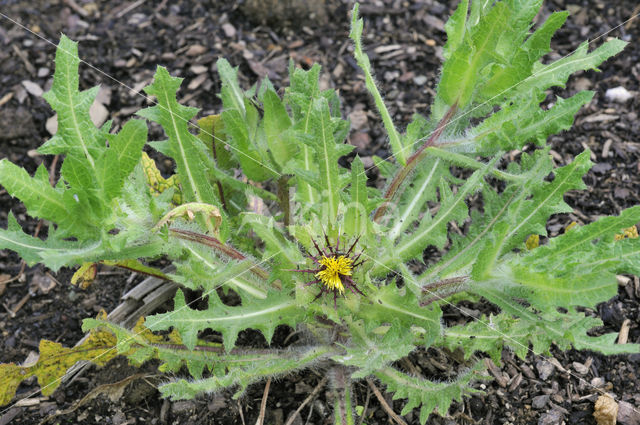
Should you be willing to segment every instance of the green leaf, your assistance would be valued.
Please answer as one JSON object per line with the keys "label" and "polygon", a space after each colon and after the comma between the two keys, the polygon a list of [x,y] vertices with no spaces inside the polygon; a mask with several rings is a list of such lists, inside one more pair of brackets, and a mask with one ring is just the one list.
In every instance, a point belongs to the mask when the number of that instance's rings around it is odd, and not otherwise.
{"label": "green leaf", "polygon": [[203,379],[189,381],[184,379],[178,380],[162,385],[159,389],[164,396],[169,397],[173,400],[192,399],[200,394],[215,392],[235,385],[240,387],[233,398],[239,398],[249,385],[264,378],[291,372],[310,367],[326,356],[329,351],[328,347],[318,347],[300,351],[295,351],[273,358],[267,355],[245,356],[255,360],[251,362],[246,361],[244,365],[231,367],[228,372],[219,376]]}
{"label": "green leaf", "polygon": [[406,337],[406,328],[400,325],[399,321],[395,321],[386,331],[383,336],[379,336],[374,333],[374,326],[360,323],[352,323],[349,327],[353,336],[351,345],[345,347],[346,353],[333,357],[333,360],[339,363],[357,368],[357,371],[352,374],[352,379],[359,379],[364,378],[387,366],[392,362],[400,359],[408,355],[415,347]]}
{"label": "green leaf", "polygon": [[458,5],[455,12],[454,12],[445,25],[445,30],[447,34],[447,42],[443,49],[443,56],[445,60],[449,59],[451,55],[458,47],[461,44],[465,34],[465,26],[467,18],[469,4],[469,0],[462,0]]}
{"label": "green leaf", "polygon": [[220,287],[233,288],[242,298],[249,296],[266,299],[268,287],[267,282],[258,280],[256,275],[249,272],[251,261],[230,261],[217,256],[215,252],[207,247],[181,240],[182,249],[180,254],[186,254],[186,257],[174,261],[177,270],[173,277],[174,281],[181,283],[186,287],[195,290],[203,289],[204,294],[210,294]]}
{"label": "green leaf", "polygon": [[226,108],[232,108],[239,112],[242,117],[244,117],[246,112],[244,101],[245,97],[239,85],[237,75],[237,68],[232,68],[228,61],[221,57],[216,63],[216,66],[222,82],[221,95]]}
{"label": "green leaf", "polygon": [[440,321],[442,312],[438,306],[420,307],[416,297],[411,291],[405,290],[399,290],[393,283],[382,287],[373,293],[367,294],[367,298],[371,304],[363,304],[357,316],[364,318],[369,323],[381,324],[386,323],[390,324],[395,322],[399,323],[407,332],[412,327],[418,327],[425,330],[425,343],[428,347],[430,342],[436,339],[441,331],[441,325]]}
{"label": "green leaf", "polygon": [[[565,203],[563,198],[565,193],[570,190],[586,188],[581,179],[591,167],[590,151],[584,151],[576,157],[572,163],[554,170],[555,177],[552,182],[544,182],[541,175],[536,179],[532,179],[523,185],[512,185],[506,189],[499,195],[499,199],[508,203],[503,218],[492,217],[489,221],[486,217],[483,226],[491,227],[491,233],[484,241],[484,245],[477,254],[479,258],[474,265],[472,276],[478,280],[485,280],[492,272],[498,259],[523,243],[530,234],[546,235],[546,224],[549,217],[553,214],[574,211],[571,207]],[[497,206],[501,202],[486,191],[487,201]],[[470,243],[465,243],[465,249],[470,250],[477,237]]]}
{"label": "green leaf", "polygon": [[58,130],[55,137],[41,147],[39,151],[46,154],[70,154],[84,160],[87,168],[95,172],[95,164],[103,137],[102,132],[93,125],[89,113],[89,109],[95,99],[98,91],[98,86],[82,92],[78,92],[79,82],[79,62],[77,44],[63,34],[60,39],[56,52],[54,81],[51,90],[43,95],[45,99],[58,114]]}
{"label": "green leaf", "polygon": [[505,94],[506,97],[513,96],[513,92],[524,95],[530,93],[534,90],[540,91],[552,87],[565,87],[566,82],[571,74],[582,70],[597,69],[597,66],[606,60],[622,51],[628,43],[618,39],[611,39],[604,43],[592,52],[588,52],[588,42],[584,42],[570,55],[549,64],[545,65],[539,63],[533,67],[533,73],[521,83]]}
{"label": "green leaf", "polygon": [[530,264],[533,270],[553,272],[557,277],[574,272],[582,273],[587,271],[611,270],[617,273],[628,273],[639,274],[640,270],[637,254],[640,244],[640,239],[628,239],[616,241],[614,236],[624,229],[640,222],[640,206],[635,206],[622,211],[619,216],[604,217],[594,222],[584,226],[578,226],[563,234],[549,240],[548,244],[531,251],[526,256],[522,257],[522,261]]}
{"label": "green leaf", "polygon": [[32,216],[48,220],[58,224],[63,229],[70,233],[74,229],[78,231],[86,229],[86,225],[81,221],[74,204],[78,203],[69,192],[65,193],[58,189],[52,187],[49,181],[48,173],[44,165],[40,165],[34,177],[30,177],[25,169],[3,159],[0,163],[0,183],[10,195],[19,198],[27,209],[28,213]]}
{"label": "green leaf", "polygon": [[327,216],[329,223],[335,223],[338,211],[339,197],[339,193],[342,188],[339,177],[338,168],[338,157],[335,140],[333,134],[334,127],[332,123],[327,100],[323,98],[318,98],[314,103],[312,111],[312,130],[313,138],[312,142],[316,155],[316,160],[319,166],[320,179],[322,186],[325,190],[323,197],[326,202]]}
{"label": "green leaf", "polygon": [[461,109],[470,102],[477,82],[481,75],[480,70],[491,61],[495,60],[493,51],[499,43],[500,38],[504,34],[512,15],[512,11],[504,1],[495,4],[488,14],[482,19],[478,25],[471,30],[457,49],[451,53],[451,57],[443,65],[441,78],[438,88],[438,95],[450,106],[457,104]]}
{"label": "green leaf", "polygon": [[192,134],[188,130],[188,121],[196,115],[198,109],[182,106],[176,100],[176,93],[183,79],[170,76],[166,68],[159,66],[154,77],[154,82],[144,90],[147,94],[156,96],[158,104],[140,111],[136,114],[153,121],[161,124],[169,139],[168,153],[176,163],[176,172],[180,179],[183,194],[186,202],[200,202],[220,206],[207,176],[208,164],[203,163],[200,150],[204,148],[201,142]]}
{"label": "green leaf", "polygon": [[225,109],[222,113],[222,118],[227,139],[235,157],[240,164],[243,171],[249,179],[257,181],[263,181],[277,176],[276,171],[271,168],[266,152],[254,144],[254,136],[257,131],[257,123],[253,120],[245,119],[239,110],[232,109]]}
{"label": "green leaf", "polygon": [[289,131],[293,125],[284,104],[273,90],[267,90],[264,95],[263,101],[264,113],[263,121],[267,142],[270,150],[276,162],[282,167],[295,155],[297,148],[293,136],[293,132]]}
{"label": "green leaf", "polygon": [[[308,72],[291,66],[290,73],[290,86],[286,92],[285,99],[292,111],[297,139],[302,140],[311,132],[312,125],[314,101],[319,94],[319,80],[320,66],[315,63]],[[308,174],[318,173],[319,169],[315,157],[313,148],[301,142],[297,157],[298,161],[296,169]],[[319,195],[312,183],[303,179],[298,179],[296,196],[306,205],[316,205],[319,200]]]}
{"label": "green leaf", "polygon": [[554,106],[546,110],[541,109],[539,105],[544,96],[530,96],[495,113],[470,131],[470,137],[461,142],[455,142],[450,145],[456,149],[480,155],[490,155],[500,150],[506,150],[520,149],[526,144],[532,142],[540,146],[544,146],[548,137],[553,134],[557,134],[564,130],[568,130],[573,124],[574,117],[581,107],[589,102],[593,97],[594,93],[589,91],[583,91],[567,99],[559,98]]}
{"label": "green leaf", "polygon": [[468,209],[465,201],[467,197],[475,193],[483,185],[483,178],[494,165],[498,158],[498,156],[481,170],[474,172],[458,190],[454,196],[446,180],[441,178],[439,183],[440,199],[441,206],[435,216],[431,217],[430,213],[425,214],[419,227],[415,232],[401,237],[393,254],[403,260],[408,260],[420,255],[427,246],[432,245],[442,248],[447,241],[447,224],[451,221],[455,221],[460,225],[468,216]]}
{"label": "green leaf", "polygon": [[222,332],[225,349],[229,351],[234,347],[239,332],[249,328],[261,331],[269,344],[277,326],[283,324],[293,327],[305,316],[304,310],[299,308],[287,293],[275,291],[269,292],[266,299],[248,298],[244,300],[242,305],[233,307],[222,303],[215,292],[209,294],[209,307],[205,310],[199,310],[191,309],[186,303],[183,292],[178,290],[174,302],[174,310],[170,312],[148,316],[147,325],[152,331],[165,330],[172,327],[178,330],[184,343],[189,349],[193,349],[196,343],[198,332],[205,329]]}
{"label": "green leaf", "polygon": [[368,200],[366,183],[367,179],[362,162],[357,155],[351,165],[351,173],[350,200],[345,213],[345,233],[350,236],[356,237],[367,233],[368,213]]}
{"label": "green leaf", "polygon": [[[78,242],[72,242],[50,239],[46,241],[34,237],[24,233],[13,214],[9,211],[8,218],[8,225],[7,229],[0,229],[0,249],[9,249],[18,253],[23,260],[30,266],[40,262],[44,262],[43,255],[46,252],[56,252],[63,255],[69,250],[76,248],[80,245]],[[45,262],[47,266],[55,270],[60,268]]]}
{"label": "green leaf", "polygon": [[482,377],[479,373],[481,369],[479,361],[473,368],[461,373],[455,381],[449,382],[433,382],[417,377],[411,377],[395,369],[388,367],[378,371],[374,374],[387,388],[387,392],[394,393],[393,400],[404,398],[409,400],[402,410],[401,415],[405,415],[416,407],[421,406],[419,422],[425,424],[430,414],[435,410],[441,415],[445,415],[453,400],[461,401],[463,396],[481,392],[468,386],[471,381]]}
{"label": "green leaf", "polygon": [[390,226],[390,230],[387,234],[390,240],[394,241],[419,218],[420,213],[424,212],[427,208],[427,202],[437,200],[437,185],[443,178],[447,178],[449,174],[444,161],[438,158],[427,158],[423,163],[416,167],[417,170],[405,184],[406,187],[399,190],[402,194],[398,203],[393,220]]}
{"label": "green leaf", "polygon": [[107,200],[112,200],[120,195],[125,182],[125,178],[130,175],[136,165],[140,160],[142,149],[147,140],[147,128],[146,123],[141,120],[135,120],[133,119],[128,121],[117,135],[108,135],[109,148],[105,150],[96,162],[96,173],[97,181]]}

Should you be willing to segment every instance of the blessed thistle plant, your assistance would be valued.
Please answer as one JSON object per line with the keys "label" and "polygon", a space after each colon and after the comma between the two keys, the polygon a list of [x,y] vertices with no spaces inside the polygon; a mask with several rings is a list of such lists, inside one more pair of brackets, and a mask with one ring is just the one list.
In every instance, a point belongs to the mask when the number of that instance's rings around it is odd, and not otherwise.
{"label": "blessed thistle plant", "polygon": [[[594,92],[583,91],[546,107],[547,89],[564,86],[571,73],[594,68],[623,49],[626,43],[612,38],[590,52],[586,41],[568,56],[544,64],[552,36],[568,17],[566,12],[554,12],[533,31],[532,22],[543,0],[462,1],[446,25],[445,60],[429,118],[416,114],[402,135],[397,131],[375,83],[361,40],[363,25],[354,7],[351,34],[357,60],[386,130],[393,158],[374,160],[387,183],[383,191],[367,184],[366,170],[357,155],[346,168],[337,161],[354,150],[345,140],[350,124],[342,118],[337,92],[319,89],[319,65],[304,70],[291,65],[283,98],[267,79],[246,91],[238,84],[237,71],[220,58],[222,114],[199,119],[197,136],[188,127],[199,110],[178,104],[175,97],[182,82],[160,66],[146,92],[158,101],[112,133],[110,121],[96,129],[88,113],[98,87],[79,92],[77,45],[63,35],[57,51],[54,85],[44,97],[58,114],[59,130],[38,152],[65,156],[60,178],[53,188],[43,165],[32,176],[7,160],[0,161],[0,185],[24,203],[30,215],[51,222],[46,240],[26,235],[10,213],[7,230],[0,230],[0,247],[16,251],[30,265],[41,263],[53,270],[81,265],[79,275],[91,277],[98,262],[167,278],[203,294],[207,309],[193,309],[179,288],[171,311],[148,316],[130,331],[98,318],[83,321],[90,338],[74,350],[43,340],[39,362],[32,366],[0,365],[2,404],[10,402],[20,381],[36,375],[45,394],[54,391],[61,373],[81,357],[102,364],[119,353],[137,364],[156,357],[168,373],[186,366],[191,378],[171,378],[158,389],[174,401],[233,387],[238,398],[251,383],[309,368],[326,373],[334,391],[336,424],[354,424],[352,383],[365,377],[377,380],[396,399],[406,399],[402,415],[419,406],[421,424],[435,411],[445,415],[452,401],[477,391],[470,383],[482,377],[482,352],[498,362],[505,347],[523,358],[530,352],[546,354],[552,345],[611,354],[638,352],[638,344],[615,345],[616,334],[589,335],[603,323],[591,313],[594,306],[616,295],[616,273],[640,273],[640,243],[631,230],[640,219],[640,206],[573,228],[537,247],[550,215],[573,211],[562,199],[566,191],[584,189],[582,178],[591,166],[587,150],[562,167],[555,167],[546,144],[548,136],[569,128],[579,108],[591,100]],[[419,376],[407,372],[400,361],[412,353],[430,348],[460,352],[457,377]],[[497,307],[479,319],[453,326],[443,325],[442,306],[483,299]],[[257,349],[236,344],[239,331],[259,330],[269,344],[281,324],[295,329],[300,337],[285,348]],[[176,161],[175,174],[165,180],[143,150],[146,145]],[[149,143],[145,119],[162,125],[168,139]],[[162,256],[170,260],[176,269],[167,275],[145,264]],[[429,246],[440,252],[433,260],[422,255]],[[512,161],[505,161],[505,152],[525,150]],[[212,331],[222,335],[222,344],[208,342]],[[466,171],[466,179],[452,172],[453,167]]]}

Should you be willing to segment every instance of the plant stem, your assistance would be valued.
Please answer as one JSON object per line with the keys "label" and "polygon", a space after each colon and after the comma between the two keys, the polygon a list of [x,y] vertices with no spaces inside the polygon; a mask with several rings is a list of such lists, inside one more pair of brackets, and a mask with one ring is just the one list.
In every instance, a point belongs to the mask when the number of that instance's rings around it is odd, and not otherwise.
{"label": "plant stem", "polygon": [[[247,260],[246,256],[232,247],[228,246],[212,236],[186,230],[178,229],[170,229],[171,234],[175,237],[208,246],[235,260]],[[269,276],[269,272],[255,264],[250,270],[260,278],[266,280]]]}
{"label": "plant stem", "polygon": [[398,189],[412,170],[413,170],[423,157],[427,148],[433,146],[436,141],[441,135],[447,125],[457,110],[457,105],[453,104],[448,110],[438,124],[435,130],[426,141],[408,160],[405,166],[401,168],[392,181],[384,195],[385,202],[379,207],[374,214],[373,220],[377,222],[384,214],[391,199],[398,194]]}
{"label": "plant stem", "polygon": [[362,70],[365,76],[365,83],[368,90],[374,99],[376,106],[381,117],[386,131],[388,135],[393,154],[400,164],[405,165],[406,161],[406,153],[388,110],[377,87],[371,71],[371,65],[368,56],[363,52],[361,38],[363,24],[362,19],[358,20],[358,6],[357,2],[353,9],[352,24],[350,35],[354,43],[354,56],[358,65]]}
{"label": "plant stem", "polygon": [[344,366],[340,365],[336,365],[328,372],[330,377],[332,386],[334,390],[334,425],[355,425],[355,421],[353,413],[353,408],[351,398],[351,382],[348,369]]}
{"label": "plant stem", "polygon": [[281,175],[277,181],[277,196],[279,200],[280,206],[283,212],[283,221],[286,229],[290,224],[290,207],[289,188],[289,184],[290,176],[286,175]]}
{"label": "plant stem", "polygon": [[465,284],[469,280],[469,276],[459,276],[445,279],[422,286],[422,292],[432,296],[431,297],[420,302],[420,306],[425,306],[430,304],[435,301],[439,301],[456,293],[466,290],[468,285]]}

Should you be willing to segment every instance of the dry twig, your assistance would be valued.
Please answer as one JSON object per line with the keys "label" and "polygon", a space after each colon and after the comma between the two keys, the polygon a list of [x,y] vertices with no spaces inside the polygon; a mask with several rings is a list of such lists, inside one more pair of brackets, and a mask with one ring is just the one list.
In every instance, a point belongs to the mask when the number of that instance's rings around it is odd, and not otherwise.
{"label": "dry twig", "polygon": [[370,378],[367,378],[367,382],[369,386],[373,392],[383,408],[387,413],[397,424],[402,425],[407,425],[407,423],[396,413],[393,410],[388,404],[381,393]]}

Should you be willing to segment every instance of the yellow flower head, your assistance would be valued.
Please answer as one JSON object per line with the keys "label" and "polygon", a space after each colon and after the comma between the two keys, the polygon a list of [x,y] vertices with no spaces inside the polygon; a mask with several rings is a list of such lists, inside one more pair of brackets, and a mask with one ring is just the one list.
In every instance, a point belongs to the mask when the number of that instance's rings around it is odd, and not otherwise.
{"label": "yellow flower head", "polygon": [[315,274],[315,277],[319,279],[329,290],[338,290],[339,293],[344,293],[344,286],[342,282],[341,276],[352,276],[352,260],[344,255],[336,256],[332,256],[328,257],[324,256],[318,261],[323,268]]}
{"label": "yellow flower head", "polygon": [[329,238],[325,236],[326,246],[322,250],[318,245],[315,240],[311,239],[318,254],[317,256],[308,253],[309,258],[314,262],[317,267],[308,269],[298,269],[289,271],[314,274],[315,280],[306,283],[305,286],[317,284],[321,284],[321,290],[316,297],[314,301],[324,294],[333,294],[334,303],[334,307],[337,308],[337,298],[339,295],[344,296],[347,288],[355,295],[364,295],[356,285],[352,278],[353,270],[364,262],[359,260],[362,252],[356,255],[353,251],[357,243],[359,238],[355,240],[349,249],[345,252],[340,249],[340,241],[338,237],[335,246],[330,245]]}

